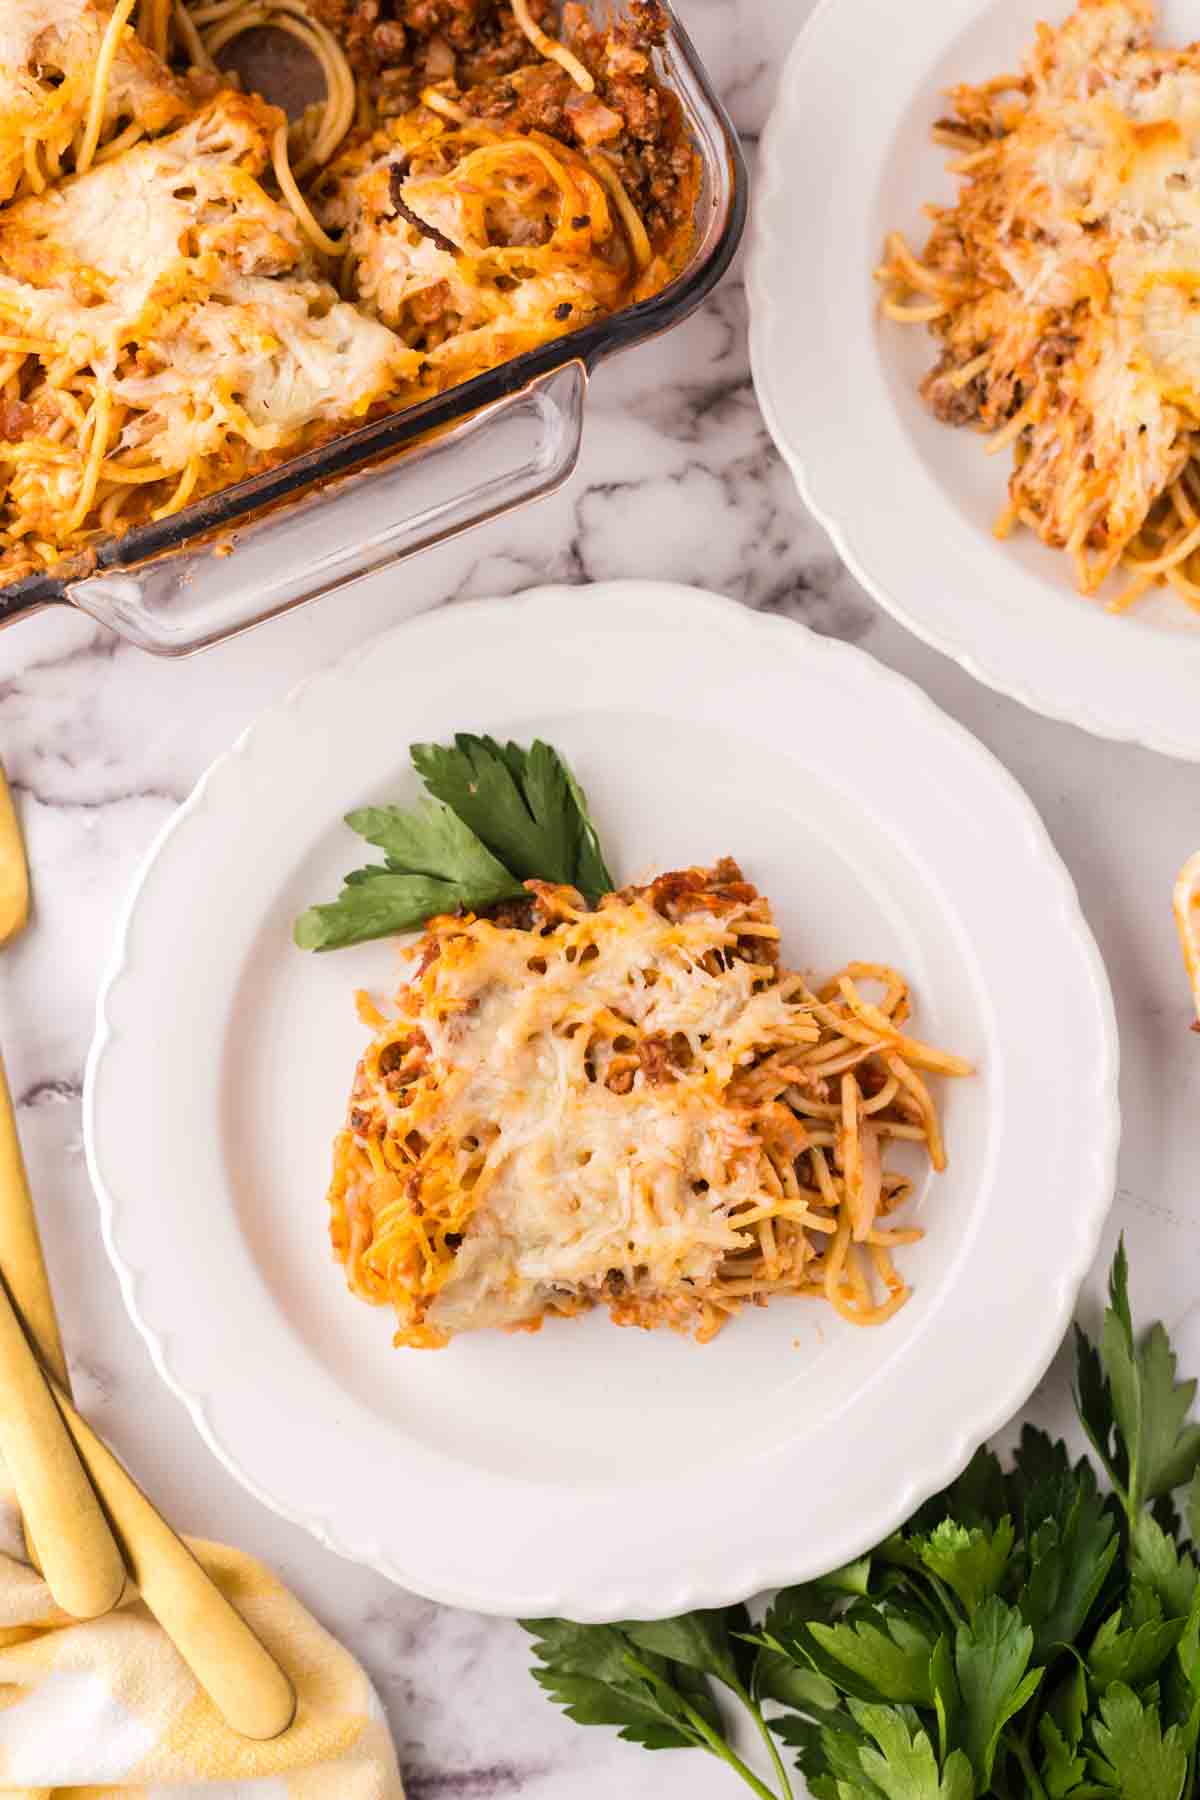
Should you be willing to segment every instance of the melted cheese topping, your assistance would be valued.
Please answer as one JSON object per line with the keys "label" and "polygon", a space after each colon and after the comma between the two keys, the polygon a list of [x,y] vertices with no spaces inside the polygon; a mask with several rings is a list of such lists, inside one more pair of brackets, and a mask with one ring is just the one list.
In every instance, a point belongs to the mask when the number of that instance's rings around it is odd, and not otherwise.
{"label": "melted cheese topping", "polygon": [[[89,0],[6,0],[0,12],[0,203],[12,197],[27,169],[26,154],[34,144],[48,141],[62,154],[88,113],[97,61],[112,9]],[[132,119],[149,130],[160,130],[185,114],[190,104],[187,91],[127,27],[118,45],[105,93],[102,140],[121,119]]]}
{"label": "melted cheese topping", "polygon": [[431,386],[445,381],[453,371],[561,334],[632,299],[640,272],[601,183],[582,155],[552,140],[503,135],[481,124],[450,131],[428,113],[398,118],[337,161],[323,186],[319,212],[327,227],[347,232],[355,290],[361,305],[414,342],[424,337]]}
{"label": "melted cheese topping", "polygon": [[[439,1343],[455,1331],[538,1320],[548,1306],[566,1312],[605,1296],[632,1307],[666,1302],[673,1323],[700,1325],[705,1296],[723,1260],[746,1246],[736,1215],[778,1196],[768,1152],[780,1132],[794,1156],[807,1140],[797,1120],[735,1099],[730,1088],[766,1043],[783,1050],[819,1037],[793,976],[781,978],[772,960],[749,960],[776,936],[766,905],[747,887],[688,894],[669,917],[643,892],[609,896],[591,913],[573,891],[532,885],[553,922],[534,932],[472,919],[432,921],[418,974],[399,996],[399,1015],[360,1068],[350,1125],[366,1145],[365,1182],[334,1205],[371,1230],[358,1284],[370,1297],[396,1300],[405,1343]],[[415,1054],[422,1070],[414,1088],[394,1075],[398,1061]]]}
{"label": "melted cheese topping", "polygon": [[[254,98],[225,91],[172,135],[141,145],[39,196],[16,202],[0,217],[0,314],[8,327],[48,341],[41,358],[53,378],[87,367],[99,377],[111,402],[127,410],[118,447],[168,472],[227,455],[231,444],[260,455],[291,444],[311,429],[358,416],[410,377],[417,358],[387,330],[346,303],[318,274],[290,209],[269,197],[259,182],[281,114]],[[15,468],[8,489],[26,517],[51,533],[80,483],[79,469],[32,460]]]}
{"label": "melted cheese topping", "polygon": [[[920,298],[944,302],[931,327],[945,342],[945,354],[927,387],[936,409],[953,418],[973,416],[964,392],[978,395],[973,415],[991,427],[1017,419],[1017,463],[1007,524],[1018,516],[1052,544],[1072,550],[1084,589],[1098,587],[1187,463],[1200,419],[1200,311],[1191,298],[1200,283],[1200,47],[1174,51],[1150,44],[1151,8],[1134,0],[1087,0],[1057,32],[1042,26],[1021,84],[954,90],[965,156],[961,200],[941,215],[921,261],[934,277]],[[883,271],[900,297],[914,293],[912,266],[898,257]],[[974,387],[955,388],[959,369]]]}
{"label": "melted cheese topping", "polygon": [[69,41],[89,8],[89,0],[9,0],[0,19],[0,69],[7,81],[41,63],[39,51],[44,44],[55,41]]}
{"label": "melted cheese topping", "polygon": [[[673,98],[660,90],[640,49],[642,25],[614,30],[603,51],[642,107],[662,108],[646,157],[670,142],[669,197],[638,167],[633,178],[648,191],[656,248],[617,171],[629,172],[620,114],[595,103],[570,117],[582,148],[564,146],[526,126],[505,73],[473,99],[490,112],[498,95],[511,122],[444,129],[462,107],[439,87],[420,108],[369,137],[374,84],[357,80],[339,33],[286,3],[270,22],[304,43],[321,65],[326,94],[291,124],[257,100],[220,88],[222,52],[254,23],[254,5],[182,8],[177,0],[3,0],[0,24],[0,583],[52,568],[77,574],[94,564],[99,543],[189,509],[192,503],[381,412],[413,404],[664,286],[683,265],[693,234],[682,208],[698,169]],[[534,49],[591,82],[564,48],[533,32]],[[417,216],[396,190],[398,157]],[[329,160],[352,135],[358,146],[334,169]]]}
{"label": "melted cheese topping", "polygon": [[275,275],[302,263],[302,241],[292,212],[267,196],[257,179],[270,161],[270,136],[282,116],[259,100],[226,92],[171,135],[141,146],[41,195],[18,202],[0,216],[0,264],[8,276],[39,291],[27,300],[38,327],[87,345],[90,361],[108,367],[123,344],[140,335],[175,301],[207,295],[243,275]]}
{"label": "melted cheese topping", "polygon": [[[803,1007],[785,1004],[774,987],[761,995],[764,967],[740,961],[711,974],[703,961],[731,942],[725,922],[709,915],[672,922],[637,901],[603,909],[581,934],[567,928],[548,947],[546,972],[531,979],[528,937],[483,926],[448,945],[431,972],[435,992],[421,1014],[434,1060],[442,1066],[437,1127],[452,1141],[491,1138],[465,1243],[427,1315],[431,1324],[449,1329],[520,1321],[541,1309],[553,1288],[599,1289],[613,1270],[626,1286],[670,1291],[684,1281],[707,1285],[722,1257],[740,1244],[730,1213],[763,1197],[760,1139],[724,1096],[737,1067],[765,1037],[781,1042],[812,1035]],[[611,1091],[605,1081],[623,1041],[669,1040],[678,1033],[687,1044],[688,1063],[655,1086],[640,1069],[627,1093]]]}
{"label": "melted cheese topping", "polygon": [[[534,898],[528,926],[464,917],[431,920],[391,1017],[360,1062],[330,1191],[332,1239],[355,1293],[397,1309],[400,1344],[433,1348],[462,1330],[539,1325],[544,1315],[607,1305],[616,1323],[672,1327],[710,1338],[743,1300],[780,1292],[821,1292],[850,1319],[880,1323],[908,1294],[887,1260],[887,1247],[914,1234],[876,1231],[875,1220],[905,1196],[908,1180],[883,1168],[881,1142],[890,1134],[925,1140],[935,1167],[945,1163],[931,1100],[916,1067],[963,1075],[970,1066],[903,1035],[908,990],[894,971],[855,964],[818,993],[778,964],[771,910],[730,861],[606,896],[593,912],[572,889],[526,883]],[[879,1307],[855,1258],[852,1234],[890,1295]],[[855,983],[864,978],[884,985],[879,1007],[864,1004]]]}

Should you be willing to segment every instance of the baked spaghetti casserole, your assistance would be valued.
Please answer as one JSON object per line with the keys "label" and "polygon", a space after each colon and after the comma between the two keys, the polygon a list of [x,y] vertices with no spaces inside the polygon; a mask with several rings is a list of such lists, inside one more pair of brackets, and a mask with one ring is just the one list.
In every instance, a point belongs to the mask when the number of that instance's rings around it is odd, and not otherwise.
{"label": "baked spaghetti casserole", "polygon": [[1121,612],[1154,586],[1167,584],[1186,604],[1200,609],[1200,48],[1157,43],[1152,0],[1085,0],[1059,25],[1040,24],[1019,70],[954,88],[933,136],[953,153],[949,167],[960,185],[954,204],[927,207],[933,228],[919,253],[893,232],[878,272],[888,317],[929,327],[940,353],[921,390],[938,419],[988,433],[988,450],[1013,455],[1008,499],[995,525],[1000,537],[1021,526],[1069,556],[1079,591],[1093,595],[1120,566],[1124,580],[1108,603]]}
{"label": "baked spaghetti casserole", "polygon": [[886,1320],[908,1297],[890,1252],[921,1234],[889,1219],[911,1189],[910,1175],[885,1165],[891,1145],[909,1139],[940,1170],[946,1157],[926,1074],[965,1075],[970,1066],[907,1035],[908,990],[893,970],[855,963],[819,987],[779,964],[779,934],[767,902],[729,859],[605,895],[592,908],[573,887],[526,881],[526,899],[477,914],[430,919],[389,1018],[367,1007],[378,1032],[360,1062],[330,1188],[332,1242],[355,1294],[397,1310],[397,1345],[438,1348],[459,1332],[488,1327],[538,1329],[546,1316],[605,1306],[616,1324],[671,1328],[708,1341],[743,1303],[783,1294],[821,1295],[858,1324]]}
{"label": "baked spaghetti casserole", "polygon": [[[158,0],[13,0],[0,35],[0,587],[45,570],[86,574],[98,544],[132,526],[165,519],[202,497],[657,293],[681,269],[691,247],[700,164],[677,97],[658,80],[654,60],[668,25],[659,0],[631,0],[629,14],[598,30],[582,6],[534,0]],[[293,121],[244,87],[232,63],[244,35],[265,26],[289,33],[316,61],[324,95]]]}

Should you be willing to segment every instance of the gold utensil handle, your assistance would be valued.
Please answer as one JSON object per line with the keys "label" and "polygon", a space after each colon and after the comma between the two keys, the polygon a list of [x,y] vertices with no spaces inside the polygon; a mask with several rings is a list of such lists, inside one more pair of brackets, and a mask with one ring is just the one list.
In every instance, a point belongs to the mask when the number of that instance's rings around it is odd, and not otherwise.
{"label": "gold utensil handle", "polygon": [[61,1386],[70,1391],[66,1360],[44,1260],[2,1056],[0,1056],[0,1267],[44,1363]]}
{"label": "gold utensil handle", "polygon": [[[0,1054],[0,1266],[31,1336],[48,1370],[70,1394],[69,1373],[44,1258],[3,1059]],[[41,1573],[43,1565],[29,1518],[23,1518],[26,1546],[31,1562]]]}
{"label": "gold utensil handle", "polygon": [[[0,1060],[0,1266],[8,1287],[0,1281],[0,1441],[51,1590],[63,1607],[81,1617],[108,1610],[121,1595],[127,1562],[142,1596],[230,1727],[245,1737],[265,1740],[281,1735],[295,1717],[296,1695],[285,1673],[114,1456],[78,1414],[69,1398],[69,1377],[4,1070]],[[4,774],[0,768],[0,943],[22,928],[28,909],[27,870],[20,833]],[[56,1386],[57,1405],[14,1308],[14,1301]],[[98,1494],[121,1541],[125,1563],[97,1499]]]}
{"label": "gold utensil handle", "polygon": [[120,1463],[60,1391],[58,1401],[76,1446],[122,1544],[129,1569],[149,1609],[161,1623],[197,1679],[231,1728],[245,1737],[264,1741],[278,1736],[292,1723],[296,1708],[295,1691],[283,1670]]}
{"label": "gold utensil handle", "polygon": [[[111,1594],[95,1612],[115,1604],[125,1580],[125,1568],[97,1498],[103,1502],[143,1598],[231,1728],[246,1737],[264,1740],[280,1735],[295,1717],[296,1697],[288,1677],[118,1461],[75,1410],[69,1396],[69,1377],[3,1066],[0,1061],[0,1264],[8,1289],[0,1281],[0,1439],[15,1482],[20,1467],[25,1481],[17,1490],[54,1596],[69,1610],[86,1617],[88,1601],[101,1598],[103,1559],[88,1565],[82,1585],[59,1587],[71,1570],[59,1568],[62,1549],[78,1539],[79,1522],[91,1509],[103,1528],[117,1568],[107,1570]],[[20,929],[28,913],[27,869],[19,829],[3,772],[0,768],[0,943]],[[55,1384],[56,1404],[14,1309],[14,1301]],[[56,1457],[52,1476],[37,1452],[40,1443],[51,1445]]]}
{"label": "gold utensil handle", "polygon": [[24,927],[28,914],[29,895],[28,870],[19,825],[4,771],[0,767],[0,944],[14,936]]}
{"label": "gold utensil handle", "polygon": [[0,1444],[21,1509],[39,1549],[45,1578],[56,1603],[78,1619],[95,1618],[111,1610],[120,1598],[127,1577],[123,1559],[43,1372],[30,1345],[6,1289],[0,1283]]}

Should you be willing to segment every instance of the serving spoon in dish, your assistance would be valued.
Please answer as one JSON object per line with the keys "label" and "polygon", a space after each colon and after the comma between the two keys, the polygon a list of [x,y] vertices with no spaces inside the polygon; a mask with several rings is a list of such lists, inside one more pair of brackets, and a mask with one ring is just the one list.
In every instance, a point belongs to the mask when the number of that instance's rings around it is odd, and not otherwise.
{"label": "serving spoon in dish", "polygon": [[[296,1710],[296,1695],[288,1676],[115,1456],[86,1423],[71,1403],[66,1362],[8,1091],[0,1068],[0,1361],[0,1388],[8,1383],[4,1313],[9,1313],[46,1400],[69,1435],[66,1444],[91,1496],[117,1554],[123,1586],[127,1566],[140,1594],[229,1726],[243,1736],[261,1741],[277,1737],[290,1726]],[[0,768],[0,945],[22,928],[28,915],[28,876],[22,840],[5,779]],[[49,1582],[48,1556],[61,1535],[50,1518],[45,1527],[27,1511],[26,1518]],[[39,1369],[25,1335],[26,1331],[42,1361]]]}

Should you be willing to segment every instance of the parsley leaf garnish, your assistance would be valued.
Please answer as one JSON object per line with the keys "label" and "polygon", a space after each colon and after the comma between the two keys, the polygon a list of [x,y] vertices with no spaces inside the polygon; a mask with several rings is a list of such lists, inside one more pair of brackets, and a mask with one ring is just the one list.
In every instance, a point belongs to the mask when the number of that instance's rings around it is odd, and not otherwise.
{"label": "parsley leaf garnish", "polygon": [[[1045,1470],[1031,1484],[1025,1496],[1024,1513],[1027,1571],[1019,1603],[1024,1618],[1034,1631],[1036,1656],[1047,1657],[1059,1646],[1073,1643],[1090,1617],[1119,1551],[1117,1524],[1109,1503],[1100,1494],[1090,1465],[1082,1461],[1071,1470],[1064,1455],[1061,1469]],[[1022,1445],[1027,1452],[1042,1434],[1027,1433]]]}
{"label": "parsley leaf garnish", "polygon": [[502,747],[491,739],[459,734],[453,746],[413,745],[410,755],[432,795],[408,810],[392,806],[366,807],[346,815],[347,825],[384,853],[385,859],[347,874],[337,900],[309,908],[295,922],[294,939],[300,948],[322,951],[419,928],[432,916],[457,911],[479,911],[524,894],[523,881],[532,877],[574,885],[592,902],[615,886],[604,862],[583,793],[558,752],[538,740],[527,751],[512,743]]}
{"label": "parsley leaf garnish", "polygon": [[699,1673],[712,1675],[735,1690],[750,1676],[754,1656],[746,1647],[743,1634],[749,1632],[750,1618],[740,1607],[697,1611],[664,1621],[630,1622],[621,1627],[638,1650],[661,1656]]}
{"label": "parsley leaf garnish", "polygon": [[708,1680],[711,1676],[732,1692],[751,1714],[766,1745],[787,1800],[793,1800],[791,1787],[757,1700],[747,1683],[753,1679],[754,1653],[746,1642],[749,1619],[742,1606],[689,1613],[667,1621],[593,1626],[552,1619],[520,1621],[535,1638],[535,1679],[580,1723],[618,1724],[621,1736],[651,1748],[695,1747],[704,1749],[739,1773],[761,1800],[777,1800],[726,1740],[720,1712]]}
{"label": "parsley leaf garnish", "polygon": [[943,1520],[919,1547],[919,1554],[926,1567],[950,1587],[964,1606],[969,1616],[973,1616],[980,1605],[996,1591],[1011,1557],[1014,1543],[1014,1531],[1011,1518],[1005,1515],[991,1531],[979,1526],[968,1527],[949,1519]]}
{"label": "parsley leaf garnish", "polygon": [[412,762],[432,795],[445,802],[515,876],[574,885],[592,902],[613,888],[582,793],[561,756],[539,739],[526,751],[511,742],[503,746],[490,737],[459,732],[452,747],[418,743],[411,748]]}
{"label": "parsley leaf garnish", "polygon": [[1040,1778],[1048,1800],[1064,1800],[1078,1788],[1086,1773],[1086,1761],[1081,1751],[1081,1742],[1088,1703],[1088,1686],[1082,1665],[1073,1661],[1067,1672],[1051,1694],[1038,1722],[1038,1736],[1041,1755]]}
{"label": "parsley leaf garnish", "polygon": [[1125,1452],[1128,1473],[1124,1484],[1127,1509],[1133,1518],[1145,1504],[1189,1482],[1200,1466],[1200,1425],[1185,1423],[1196,1392],[1196,1381],[1175,1383],[1176,1362],[1162,1323],[1154,1324],[1141,1346],[1135,1345],[1129,1306],[1127,1261],[1122,1243],[1115,1256],[1110,1279],[1110,1305],[1105,1316],[1100,1351],[1111,1400],[1113,1419]]}
{"label": "parsley leaf garnish", "polygon": [[1040,1684],[1042,1669],[1027,1670],[1034,1643],[1032,1630],[1023,1623],[1018,1612],[994,1596],[982,1604],[974,1620],[960,1627],[955,1641],[955,1668],[963,1705],[963,1741],[976,1773],[979,1792],[986,1792],[991,1778],[1001,1731],[1009,1720],[1025,1706]]}
{"label": "parsley leaf garnish", "polygon": [[[1136,1623],[1130,1616],[1130,1606],[1117,1610],[1102,1623],[1087,1653],[1088,1671],[1096,1685],[1103,1690],[1118,1681],[1139,1689],[1157,1673],[1182,1636],[1186,1621],[1182,1618],[1163,1621],[1156,1598],[1153,1605],[1157,1614]],[[1136,1605],[1136,1588],[1131,1596],[1131,1604]]]}
{"label": "parsley leaf garnish", "polygon": [[[815,1800],[1200,1800],[1200,1565],[1170,1495],[1190,1483],[1184,1508],[1195,1531],[1200,1525],[1200,1431],[1186,1420],[1194,1384],[1177,1382],[1174,1357],[1161,1324],[1134,1336],[1123,1247],[1113,1264],[1109,1305],[1099,1346],[1076,1337],[1077,1409],[1112,1492],[1103,1491],[1091,1461],[1072,1462],[1065,1445],[1027,1426],[1007,1471],[990,1450],[979,1451],[963,1475],[868,1556],[840,1571],[778,1593],[755,1629],[741,1607],[643,1625],[594,1628],[541,1621],[537,1678],[585,1722],[611,1721],[719,1755],[761,1800],[788,1800],[792,1790],[776,1754],[773,1789],[738,1756],[714,1706],[718,1689],[748,1708],[755,1726],[789,1748]],[[567,1692],[570,1681],[613,1682],[612,1640],[595,1638],[595,1662],[557,1655],[547,1624],[572,1632],[617,1632],[626,1648],[616,1665],[617,1700]],[[657,1724],[628,1716],[655,1696]]]}
{"label": "parsley leaf garnish", "polygon": [[1044,1760],[1041,1777],[1045,1791],[1050,1800],[1063,1800],[1081,1783],[1086,1767],[1084,1759],[1074,1754],[1052,1717],[1047,1712],[1039,1722],[1039,1737]]}
{"label": "parsley leaf garnish", "polygon": [[879,1626],[865,1620],[837,1625],[811,1624],[807,1629],[815,1648],[824,1653],[817,1667],[846,1692],[895,1701],[931,1704],[933,1696],[928,1667],[932,1645],[929,1636],[900,1615],[884,1615]]}
{"label": "parsley leaf garnish", "polygon": [[706,1684],[685,1666],[647,1652],[641,1659],[657,1680],[636,1673],[631,1664],[633,1644],[624,1631],[617,1626],[582,1626],[558,1619],[525,1621],[525,1628],[535,1636],[534,1650],[545,1666],[535,1671],[536,1678],[579,1724],[617,1724],[620,1736],[651,1749],[694,1747],[703,1742],[688,1715],[689,1706],[712,1726],[719,1727],[720,1717]]}
{"label": "parsley leaf garnish", "polygon": [[337,901],[310,908],[297,919],[293,936],[300,949],[327,950],[420,927],[428,918],[460,908],[477,910],[523,893],[521,885],[449,808],[427,799],[409,813],[396,808],[367,808],[347,815],[346,824],[386,852],[386,863],[358,869],[347,876]]}
{"label": "parsley leaf garnish", "polygon": [[1189,1760],[1175,1725],[1163,1733],[1155,1706],[1145,1703],[1127,1687],[1119,1683],[1110,1687],[1099,1703],[1100,1720],[1093,1729],[1098,1753],[1092,1761],[1106,1791],[1120,1796],[1122,1800],[1180,1800],[1188,1774]]}
{"label": "parsley leaf garnish", "polygon": [[898,1709],[851,1702],[850,1708],[856,1720],[875,1742],[859,1749],[859,1760],[863,1773],[888,1800],[972,1800],[975,1791],[970,1762],[961,1750],[952,1751],[941,1772],[928,1735]]}

